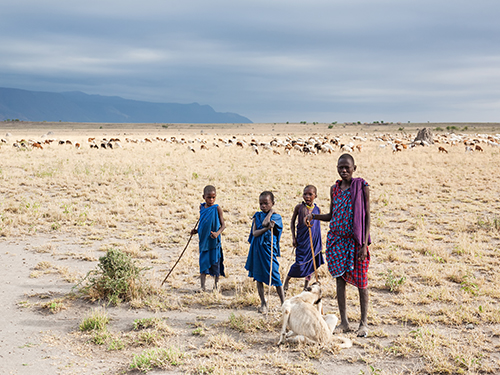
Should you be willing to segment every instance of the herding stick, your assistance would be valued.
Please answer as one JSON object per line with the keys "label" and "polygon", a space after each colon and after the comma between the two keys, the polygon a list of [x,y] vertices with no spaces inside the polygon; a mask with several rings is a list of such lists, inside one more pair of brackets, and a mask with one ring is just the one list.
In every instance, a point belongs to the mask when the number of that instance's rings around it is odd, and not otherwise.
{"label": "herding stick", "polygon": [[[163,285],[176,266],[179,262],[188,246],[194,234],[191,234],[187,243],[185,247],[181,253],[178,259],[165,278],[161,284],[162,287]],[[199,218],[193,229],[196,229],[200,220]]]}

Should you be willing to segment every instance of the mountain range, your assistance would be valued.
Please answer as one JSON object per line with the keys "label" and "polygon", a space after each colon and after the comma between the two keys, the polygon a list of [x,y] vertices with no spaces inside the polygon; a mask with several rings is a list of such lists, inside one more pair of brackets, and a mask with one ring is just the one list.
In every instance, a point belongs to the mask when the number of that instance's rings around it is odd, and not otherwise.
{"label": "mountain range", "polygon": [[208,105],[201,105],[197,103],[184,104],[174,103],[158,103],[125,99],[117,96],[89,95],[79,91],[58,93],[33,91],[9,88],[0,88],[0,121],[17,119],[21,121],[46,121],[116,123],[253,123],[250,119],[235,113],[225,113],[217,112]]}

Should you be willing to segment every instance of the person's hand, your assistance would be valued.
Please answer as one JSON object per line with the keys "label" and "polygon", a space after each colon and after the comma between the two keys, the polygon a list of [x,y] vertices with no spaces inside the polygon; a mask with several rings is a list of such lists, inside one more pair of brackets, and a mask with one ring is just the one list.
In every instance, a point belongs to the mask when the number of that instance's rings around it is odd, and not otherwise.
{"label": "person's hand", "polygon": [[218,233],[216,232],[211,231],[210,237],[214,239],[218,237]]}
{"label": "person's hand", "polygon": [[358,254],[358,260],[362,262],[367,258],[367,245],[365,244],[363,245],[362,245]]}
{"label": "person's hand", "polygon": [[275,222],[274,221],[270,221],[269,225],[269,229],[273,229],[275,225]]}
{"label": "person's hand", "polygon": [[312,226],[311,222],[313,218],[312,217],[312,213],[311,213],[307,215],[304,220],[306,226],[310,227],[311,226]]}
{"label": "person's hand", "polygon": [[297,240],[295,237],[293,240],[293,247],[296,248],[297,248],[298,244]]}
{"label": "person's hand", "polygon": [[197,229],[192,229],[190,233],[192,235],[197,234],[198,233]]}

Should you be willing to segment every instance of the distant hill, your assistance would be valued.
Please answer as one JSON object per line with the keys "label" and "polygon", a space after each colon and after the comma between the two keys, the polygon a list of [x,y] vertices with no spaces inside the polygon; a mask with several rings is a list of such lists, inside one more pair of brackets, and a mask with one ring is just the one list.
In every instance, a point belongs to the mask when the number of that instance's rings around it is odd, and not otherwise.
{"label": "distant hill", "polygon": [[82,92],[65,92],[61,93],[41,92],[7,88],[0,88],[0,121],[8,119],[18,119],[22,121],[49,121],[82,122],[121,123],[253,123],[249,119],[234,113],[223,113],[217,112],[208,105],[201,105],[197,103],[186,104],[170,103],[158,103],[130,100],[115,96],[88,95]]}

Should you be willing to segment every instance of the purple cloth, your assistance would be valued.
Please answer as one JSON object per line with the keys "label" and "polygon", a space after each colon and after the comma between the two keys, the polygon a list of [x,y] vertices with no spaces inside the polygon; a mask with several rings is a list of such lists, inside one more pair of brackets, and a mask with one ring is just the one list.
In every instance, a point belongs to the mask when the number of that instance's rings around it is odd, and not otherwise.
{"label": "purple cloth", "polygon": [[[304,222],[305,216],[307,215],[308,211],[304,203],[299,209],[297,220],[296,235],[297,241],[296,256],[296,260],[289,270],[288,276],[296,278],[300,278],[308,276],[314,273],[314,266],[311,248],[311,242],[309,236],[309,229]],[[320,222],[316,219],[311,221],[312,226],[311,231],[315,256],[316,267],[318,268],[325,262],[321,252],[322,250],[322,246]],[[317,214],[321,213],[315,203],[312,213]]]}
{"label": "purple cloth", "polygon": [[[361,245],[365,242],[366,224],[365,216],[366,218],[365,202],[364,185],[368,185],[363,178],[353,178],[351,182],[350,190],[351,194],[351,199],[353,214],[353,234],[354,238],[358,245]],[[368,242],[367,245],[371,244],[371,239],[369,234]]]}

